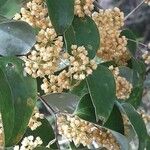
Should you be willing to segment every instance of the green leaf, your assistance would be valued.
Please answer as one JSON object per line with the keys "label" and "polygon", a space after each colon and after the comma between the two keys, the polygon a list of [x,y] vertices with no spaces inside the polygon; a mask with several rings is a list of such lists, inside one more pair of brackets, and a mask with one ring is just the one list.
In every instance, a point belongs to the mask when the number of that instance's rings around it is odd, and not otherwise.
{"label": "green leaf", "polygon": [[133,106],[127,103],[122,103],[124,104],[118,105],[122,111],[126,113],[127,116],[135,131],[139,139],[139,149],[137,150],[144,150],[144,149],[146,145],[147,136],[147,132],[145,124],[142,118],[141,117],[136,111]]}
{"label": "green leaf", "polygon": [[22,4],[23,1],[27,1],[25,0],[0,0],[0,15],[2,15],[10,19],[18,12],[20,12],[20,11]]}
{"label": "green leaf", "polygon": [[74,0],[46,0],[47,5],[50,19],[51,19],[52,24],[54,27],[57,33],[57,34],[61,34],[61,35],[69,28],[72,23],[74,16]]}
{"label": "green leaf", "polygon": [[[12,107],[6,109],[10,109],[12,111],[14,108],[14,115],[13,117],[13,112],[11,117],[14,121],[13,129],[12,134],[9,138],[9,143],[7,140],[6,144],[5,142],[6,146],[11,146],[17,143],[22,137],[26,129],[30,118],[32,114],[33,110],[35,106],[37,95],[37,89],[36,80],[30,77],[26,74],[25,74],[23,66],[23,61],[15,57],[1,57],[0,60],[0,67],[4,73],[8,83],[11,90],[12,98],[12,100],[11,100],[14,106],[10,106]],[[12,130],[11,128],[10,131]]]}
{"label": "green leaf", "polygon": [[34,30],[26,23],[21,21],[10,21],[12,22],[1,23],[0,26],[0,55],[6,56],[23,55],[27,54],[31,49],[35,43],[36,42]]}
{"label": "green leaf", "polygon": [[76,107],[79,100],[78,96],[68,93],[55,93],[53,94],[49,94],[45,96],[42,96],[43,99],[57,112],[61,111],[62,112],[66,111],[71,114],[72,113],[73,113]]}
{"label": "green leaf", "polygon": [[136,109],[140,104],[142,99],[143,91],[144,78],[145,78],[146,69],[145,65],[142,61],[134,59],[133,57],[132,59],[132,64],[131,68],[133,69],[133,89],[129,99],[126,101],[128,102],[134,106]]}
{"label": "green leaf", "polygon": [[71,88],[71,93],[76,95],[80,97],[81,98],[85,95],[89,93],[87,88],[86,81],[87,80],[82,80],[78,86],[75,86],[72,90]]}
{"label": "green leaf", "polygon": [[88,88],[92,101],[94,105],[97,117],[97,119],[101,119],[105,122],[108,118],[111,113],[112,110],[114,105],[114,102],[116,98],[116,92],[115,81],[113,76],[110,70],[106,67],[99,65],[97,69],[97,70],[94,71],[92,75],[88,76],[87,81]]}
{"label": "green leaf", "polygon": [[71,47],[72,45],[76,45],[77,43],[77,42],[74,29],[72,25],[67,29],[67,30],[64,35],[65,43],[66,47],[66,51],[70,54],[71,54]]}
{"label": "green leaf", "polygon": [[128,39],[128,43],[127,46],[133,56],[135,56],[137,48],[137,43],[135,34],[129,29],[126,29],[122,31],[121,34],[122,35],[123,35]]}
{"label": "green leaf", "polygon": [[9,85],[9,83],[7,79],[7,78],[3,72],[1,68],[0,69],[0,84],[1,82],[0,91],[0,110],[2,117],[3,126],[5,135],[5,143],[8,143],[9,140],[11,135],[12,135],[13,130],[14,126],[14,107],[12,99],[13,99],[11,89]]}
{"label": "green leaf", "polygon": [[91,98],[89,94],[88,94],[84,96],[83,96],[79,102],[74,113],[76,115],[83,119],[88,121],[93,122],[95,123],[96,121],[95,110],[93,109],[95,109],[92,102]]}
{"label": "green leaf", "polygon": [[120,111],[116,105],[114,105],[114,107],[108,119],[104,125],[106,127],[117,132],[120,132],[118,133],[124,134],[124,124],[121,112]]}
{"label": "green leaf", "polygon": [[53,129],[47,120],[48,119],[40,119],[39,121],[43,124],[37,128],[37,129],[33,131],[29,128],[27,129],[25,134],[24,137],[26,137],[32,135],[35,137],[39,137],[41,138],[43,142],[42,146],[47,146],[49,142],[55,139],[55,135]]}
{"label": "green leaf", "polygon": [[75,17],[74,16],[73,25],[72,23],[75,35],[75,39],[78,41],[76,41],[78,46],[85,46],[86,50],[87,48],[89,58],[94,58],[100,46],[100,37],[99,32],[95,23],[90,17],[87,16],[83,18]]}

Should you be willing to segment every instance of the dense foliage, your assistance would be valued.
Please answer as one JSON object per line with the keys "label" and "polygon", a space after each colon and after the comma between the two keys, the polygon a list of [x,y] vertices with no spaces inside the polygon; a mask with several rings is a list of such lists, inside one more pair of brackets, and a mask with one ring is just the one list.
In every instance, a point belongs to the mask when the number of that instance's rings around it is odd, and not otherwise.
{"label": "dense foliage", "polygon": [[[98,5],[97,1],[91,0],[34,0],[30,1],[22,0],[0,0],[0,98],[0,149],[29,150],[70,149],[98,149],[105,148],[109,150],[130,150],[132,142],[138,141],[137,148],[139,150],[149,149],[150,141],[150,137],[147,132],[146,125],[138,108],[141,102],[143,93],[143,86],[146,75],[146,68],[150,63],[150,55],[147,50],[142,56],[137,58],[138,42],[134,33],[129,29],[124,29],[124,21],[126,18],[119,8],[108,9],[104,10]],[[140,5],[146,3],[150,4],[149,0],[145,0]]]}

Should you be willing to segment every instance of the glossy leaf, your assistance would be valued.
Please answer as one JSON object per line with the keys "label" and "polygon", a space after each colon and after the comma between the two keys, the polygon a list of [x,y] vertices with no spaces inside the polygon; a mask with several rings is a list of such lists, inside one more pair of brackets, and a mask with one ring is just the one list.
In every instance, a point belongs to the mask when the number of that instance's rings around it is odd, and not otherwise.
{"label": "glossy leaf", "polygon": [[93,122],[95,123],[96,121],[95,111],[94,108],[91,98],[89,94],[86,94],[86,95],[82,97],[78,104],[74,113],[76,115],[83,119],[88,121]]}
{"label": "glossy leaf", "polygon": [[26,23],[21,21],[10,21],[12,22],[1,23],[0,26],[0,55],[6,56],[23,55],[27,54],[31,49],[35,43],[36,42],[34,30]]}
{"label": "glossy leaf", "polygon": [[[30,118],[32,114],[33,110],[35,106],[37,93],[37,87],[35,79],[32,78],[25,74],[23,67],[23,61],[15,57],[4,57],[0,58],[0,67],[4,73],[12,93],[11,93],[13,98],[12,99],[13,106],[14,108],[6,108],[12,110],[14,109],[14,116],[12,116],[12,119],[14,119],[14,122],[12,134],[9,138],[9,143],[7,140],[6,146],[11,146],[17,143],[22,137],[26,129]],[[12,130],[11,128],[10,131]]]}
{"label": "glossy leaf", "polygon": [[73,25],[72,23],[74,31],[76,40],[78,46],[85,46],[86,50],[87,48],[89,58],[94,58],[100,46],[100,37],[99,32],[95,23],[90,17],[87,16],[83,18],[75,17],[74,16]]}
{"label": "glossy leaf", "polygon": [[46,0],[47,5],[50,19],[51,19],[52,24],[54,27],[57,33],[62,35],[70,26],[72,23],[74,16],[74,0]]}
{"label": "glossy leaf", "polygon": [[52,108],[53,106],[53,109],[57,112],[62,111],[60,112],[65,112],[63,111],[70,113],[70,114],[73,113],[76,107],[79,100],[78,96],[68,93],[56,93],[52,94],[49,94],[42,97]]}
{"label": "glossy leaf", "polygon": [[114,105],[114,107],[107,121],[104,125],[106,127],[110,129],[120,133],[123,134],[124,134],[124,124],[121,112],[120,111],[116,105]]}
{"label": "glossy leaf", "polygon": [[137,48],[137,43],[135,34],[129,29],[125,29],[120,33],[123,35],[128,39],[128,42],[127,46],[133,56],[135,56]]}
{"label": "glossy leaf", "polygon": [[54,150],[49,148],[48,148],[40,146],[40,147],[35,148],[34,150]]}
{"label": "glossy leaf", "polygon": [[101,66],[98,66],[97,70],[94,71],[92,75],[88,76],[87,81],[88,88],[92,101],[94,105],[97,117],[97,119],[101,119],[105,122],[108,118],[111,113],[111,112],[113,108],[115,99],[116,99],[115,90],[116,92],[115,82],[114,78],[111,72],[108,68],[105,67],[100,65]]}
{"label": "glossy leaf", "polygon": [[41,121],[42,125],[37,128],[37,129],[32,131],[30,128],[27,129],[25,134],[24,137],[26,137],[32,135],[35,137],[39,137],[41,138],[43,142],[42,146],[47,146],[49,142],[55,139],[55,135],[53,129],[49,123],[46,119],[42,119],[38,121]]}
{"label": "glossy leaf", "polygon": [[147,136],[147,132],[145,124],[142,118],[141,117],[136,111],[133,106],[127,103],[123,103],[123,104],[119,106],[119,105],[117,106],[122,107],[122,111],[126,113],[127,116],[135,131],[139,139],[139,149],[137,150],[144,150],[144,149],[146,145]]}

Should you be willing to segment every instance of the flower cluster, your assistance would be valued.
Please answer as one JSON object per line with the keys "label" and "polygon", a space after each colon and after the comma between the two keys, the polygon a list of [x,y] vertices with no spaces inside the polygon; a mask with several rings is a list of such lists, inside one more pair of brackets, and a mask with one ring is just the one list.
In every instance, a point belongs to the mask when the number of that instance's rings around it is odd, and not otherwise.
{"label": "flower cluster", "polygon": [[142,56],[146,64],[150,64],[150,52],[147,51],[146,50]]}
{"label": "flower cluster", "polygon": [[57,70],[59,63],[60,52],[61,52],[63,45],[63,40],[62,36],[57,36],[57,35],[54,29],[48,16],[48,12],[47,8],[44,3],[43,0],[32,0],[26,4],[26,6],[21,9],[21,13],[15,15],[14,19],[18,20],[22,20],[28,23],[32,26],[38,28],[40,30],[37,36],[36,37],[36,41],[37,41],[32,50],[30,55],[22,59],[25,61],[25,71],[33,77],[35,78],[39,77],[43,77],[46,75],[53,74],[55,70]]}
{"label": "flower cluster", "polygon": [[145,3],[149,5],[150,7],[150,0],[145,0]]}
{"label": "flower cluster", "polygon": [[44,114],[40,114],[40,113],[37,107],[35,107],[32,117],[31,117],[28,125],[29,127],[32,131],[37,129],[38,127],[42,125],[41,121],[39,120],[44,119]]}
{"label": "flower cluster", "polygon": [[34,137],[33,136],[29,136],[27,137],[26,137],[22,140],[20,148],[18,145],[14,147],[14,150],[32,150],[38,146],[42,145],[43,142],[42,141],[40,137],[36,137],[34,141]]}
{"label": "flower cluster", "polygon": [[94,5],[93,4],[94,0],[75,0],[74,12],[75,14],[76,15],[80,17],[84,17],[86,15],[91,16],[92,12],[93,8],[94,10]]}
{"label": "flower cluster", "polygon": [[57,118],[58,131],[60,135],[64,136],[66,138],[71,141],[73,141],[76,146],[78,146],[81,144],[84,146],[90,147],[91,144],[92,146],[93,142],[96,142],[98,144],[99,148],[103,148],[102,147],[106,148],[110,150],[120,150],[120,148],[115,138],[110,131],[107,130],[99,127],[91,123],[81,119],[77,116],[72,116],[69,114],[59,114]]}
{"label": "flower cluster", "polygon": [[121,32],[120,28],[124,25],[124,13],[119,10],[121,9],[117,8],[112,9],[100,10],[98,14],[98,12],[94,12],[92,15],[93,20],[95,21],[97,25],[101,36],[100,40],[101,46],[99,50],[98,51],[98,57],[102,58],[103,60],[110,61],[114,60],[117,64],[123,65],[126,64],[126,63],[129,58],[130,57],[129,52],[126,46],[127,46],[127,40],[125,36],[121,36]]}
{"label": "flower cluster", "polygon": [[82,81],[87,76],[91,74],[92,74],[93,70],[95,70],[97,67],[97,65],[95,61],[94,60],[90,60],[88,56],[86,55],[88,54],[84,46],[81,46],[77,47],[77,45],[72,45],[72,55],[67,54],[64,54],[64,58],[69,60],[69,65],[67,70],[68,71],[64,70],[57,75],[49,75],[46,79],[46,76],[43,80],[43,85],[42,83],[41,87],[45,92],[46,93],[51,93],[51,92],[55,93],[59,93],[63,91],[65,89],[69,89],[73,86],[78,82]]}
{"label": "flower cluster", "polygon": [[21,8],[21,10],[20,14],[17,13],[13,19],[16,20],[21,20],[26,22],[32,26],[34,27],[38,27],[44,29],[46,29],[49,23],[49,19],[47,18],[46,17],[48,13],[48,10],[45,5],[43,1],[44,0],[33,0],[29,2],[28,2],[25,7]]}
{"label": "flower cluster", "polygon": [[131,93],[133,87],[131,83],[126,80],[125,78],[120,76],[119,73],[119,69],[118,67],[114,68],[115,67],[111,66],[109,68],[112,72],[114,76],[116,84],[116,95],[118,99],[124,99],[122,100],[128,99]]}

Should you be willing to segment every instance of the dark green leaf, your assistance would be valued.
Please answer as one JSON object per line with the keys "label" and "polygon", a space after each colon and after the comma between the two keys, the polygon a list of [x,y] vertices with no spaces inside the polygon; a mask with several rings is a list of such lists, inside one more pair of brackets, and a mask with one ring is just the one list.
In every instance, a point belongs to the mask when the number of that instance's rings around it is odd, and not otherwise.
{"label": "dark green leaf", "polygon": [[143,88],[144,80],[145,76],[146,68],[143,62],[139,60],[137,60],[133,58],[132,61],[132,65],[131,67],[133,71],[133,89],[129,99],[127,101],[131,104],[136,108],[140,105],[142,98],[143,92]]}
{"label": "dark green leaf", "polygon": [[86,84],[86,80],[82,80],[84,81],[81,81],[79,85],[74,87],[75,88],[71,89],[71,93],[76,95],[80,97],[80,98],[87,94],[88,92],[87,85]]}
{"label": "dark green leaf", "polygon": [[113,108],[115,99],[116,99],[116,92],[115,81],[113,76],[110,70],[107,68],[103,66],[99,65],[97,69],[97,70],[94,71],[92,75],[91,75],[87,78],[87,82],[88,88],[92,101],[94,105],[97,117],[97,119],[103,119],[101,120],[106,121],[108,118]]}
{"label": "dark green leaf", "polygon": [[[37,95],[37,89],[36,80],[30,77],[26,74],[25,74],[23,66],[23,61],[15,57],[1,57],[0,60],[0,67],[3,71],[4,73],[12,93],[12,99],[14,106],[14,119],[14,126],[12,134],[9,139],[9,142],[5,143],[7,147],[8,146],[12,146],[12,145],[17,143],[22,137],[26,129],[30,118],[32,114],[33,110],[35,106]],[[9,108],[7,109],[11,109],[13,108]]]}
{"label": "dark green leaf", "polygon": [[44,96],[43,97],[43,98],[49,105],[53,107],[53,108],[57,113],[58,111],[65,112],[63,111],[67,112],[66,111],[71,114],[72,113],[73,113],[76,107],[79,100],[79,98],[75,95],[68,93],[53,93],[55,94],[51,94]]}
{"label": "dark green leaf", "polygon": [[76,41],[77,39],[77,45],[80,46],[85,46],[85,48],[86,48],[88,52],[88,56],[91,58],[94,58],[100,46],[100,37],[99,32],[95,23],[90,17],[87,16],[83,18],[75,17],[73,21],[73,25]]}
{"label": "dark green leaf", "polygon": [[120,111],[116,105],[114,105],[114,107],[107,121],[104,125],[106,127],[110,129],[120,133],[123,134],[124,134],[124,124],[121,112]]}
{"label": "dark green leaf", "polygon": [[0,110],[2,117],[3,126],[5,135],[5,143],[8,143],[9,140],[11,135],[12,135],[13,130],[14,126],[14,107],[12,99],[13,99],[13,98],[10,86],[9,87],[9,83],[7,79],[7,78],[1,69],[0,67],[0,85],[1,83],[0,90]]}
{"label": "dark green leaf", "polygon": [[13,22],[8,22],[0,24],[0,55],[6,56],[23,55],[27,54],[31,49],[35,43],[36,42],[34,30],[26,23],[21,21],[11,21]]}
{"label": "dark green leaf", "polygon": [[96,121],[95,110],[93,109],[95,109],[92,102],[91,98],[89,94],[88,94],[83,97],[81,99],[78,104],[74,113],[76,115],[83,119],[88,121],[93,122],[95,123]]}
{"label": "dark green leaf", "polygon": [[125,112],[129,120],[133,127],[136,132],[137,135],[139,139],[139,150],[144,150],[144,149],[146,145],[147,136],[147,132],[145,124],[142,118],[141,117],[136,111],[133,106],[127,103],[123,103],[122,105],[118,105],[123,112]]}
{"label": "dark green leaf", "polygon": [[74,16],[74,0],[46,0],[47,5],[50,19],[51,19],[52,24],[54,27],[57,33],[62,35],[70,26],[72,23]]}
{"label": "dark green leaf", "polygon": [[71,54],[71,47],[72,45],[76,45],[77,43],[77,42],[74,29],[72,25],[67,29],[67,30],[64,35],[65,43],[66,47],[66,51],[70,54]]}
{"label": "dark green leaf", "polygon": [[29,128],[27,129],[25,134],[24,137],[26,137],[32,135],[35,137],[39,137],[41,138],[43,142],[42,146],[47,146],[49,142],[55,139],[55,135],[53,129],[49,123],[46,119],[42,119],[38,121],[41,121],[42,125],[35,130],[33,131]]}
{"label": "dark green leaf", "polygon": [[135,56],[137,48],[137,43],[135,34],[129,29],[126,29],[122,31],[121,34],[125,36],[128,40],[128,42],[127,46],[133,56]]}

